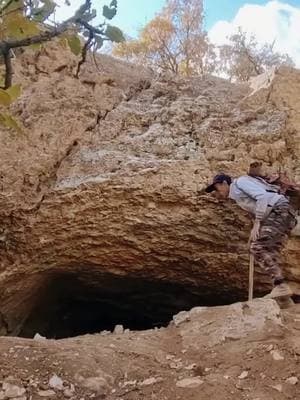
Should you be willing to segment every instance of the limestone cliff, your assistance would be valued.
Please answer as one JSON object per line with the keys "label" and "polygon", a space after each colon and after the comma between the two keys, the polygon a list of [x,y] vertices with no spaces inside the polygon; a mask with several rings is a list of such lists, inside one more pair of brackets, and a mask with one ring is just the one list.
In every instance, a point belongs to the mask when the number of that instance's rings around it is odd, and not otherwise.
{"label": "limestone cliff", "polygon": [[[79,80],[73,77],[76,61],[72,55],[55,45],[50,45],[38,55],[22,54],[16,65],[16,79],[25,80],[25,91],[13,108],[24,127],[24,134],[18,135],[1,130],[0,257],[0,309],[3,320],[2,329],[7,333],[18,333],[45,285],[58,276],[79,276],[84,285],[91,285],[113,291],[115,279],[131,280],[139,280],[166,285],[179,285],[173,293],[172,301],[182,292],[185,304],[220,304],[245,299],[247,291],[248,259],[247,243],[250,227],[249,217],[232,204],[221,204],[201,192],[205,184],[215,171],[223,170],[234,175],[244,173],[253,159],[262,161],[274,169],[283,166],[300,181],[300,70],[281,69],[263,78],[252,88],[233,84],[215,77],[185,79],[166,76],[155,76],[149,71],[102,55],[97,67],[90,61],[84,65]],[[300,282],[300,240],[292,239],[286,257],[286,272],[293,283]],[[255,282],[256,294],[262,294],[268,289],[269,279],[257,268]],[[151,296],[146,292],[144,302],[148,302]]]}

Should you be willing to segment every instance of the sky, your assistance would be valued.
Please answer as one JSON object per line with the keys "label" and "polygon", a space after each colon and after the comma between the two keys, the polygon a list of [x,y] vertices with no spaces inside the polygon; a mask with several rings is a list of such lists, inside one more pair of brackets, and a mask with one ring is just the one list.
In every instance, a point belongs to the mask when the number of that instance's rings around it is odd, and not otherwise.
{"label": "sky", "polygon": [[[218,45],[226,43],[227,37],[236,31],[240,25],[246,32],[255,34],[259,42],[263,43],[267,42],[272,43],[275,39],[275,50],[289,54],[300,69],[300,0],[204,0],[205,16],[206,29],[212,42]],[[117,16],[113,20],[113,24],[121,28],[125,34],[135,38],[139,30],[161,10],[165,3],[165,0],[118,0],[119,7]],[[64,6],[64,0],[57,1],[61,6],[57,14],[57,19],[63,19],[71,15],[76,8],[82,3],[82,0],[70,0],[72,6],[68,7]],[[94,4],[97,4],[96,8],[100,10],[104,4],[108,4],[110,0],[94,0]]]}

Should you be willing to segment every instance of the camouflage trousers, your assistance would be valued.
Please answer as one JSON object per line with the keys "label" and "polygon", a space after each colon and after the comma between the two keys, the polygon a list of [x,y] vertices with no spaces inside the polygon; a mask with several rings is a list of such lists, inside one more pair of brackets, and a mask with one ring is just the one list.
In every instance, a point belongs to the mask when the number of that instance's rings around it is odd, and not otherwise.
{"label": "camouflage trousers", "polygon": [[282,263],[281,252],[288,239],[290,233],[297,223],[294,212],[288,203],[282,203],[274,207],[268,217],[261,223],[261,227],[258,239],[251,244],[250,250],[253,255],[255,260],[260,267],[269,274],[274,282],[281,282],[284,278],[282,270]]}

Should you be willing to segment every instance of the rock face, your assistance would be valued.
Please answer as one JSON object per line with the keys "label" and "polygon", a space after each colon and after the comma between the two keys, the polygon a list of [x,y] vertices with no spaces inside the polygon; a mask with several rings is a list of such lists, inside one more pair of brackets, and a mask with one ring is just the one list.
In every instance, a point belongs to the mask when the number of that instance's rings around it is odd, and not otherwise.
{"label": "rock face", "polygon": [[[73,77],[76,58],[52,44],[37,56],[25,53],[16,66],[16,77],[25,81],[24,93],[13,109],[24,126],[24,134],[19,136],[7,131],[1,131],[0,256],[0,332],[17,335],[33,309],[40,308],[38,320],[46,303],[49,313],[55,314],[57,310],[49,305],[69,296],[76,302],[94,298],[97,304],[105,298],[110,307],[120,299],[127,311],[148,306],[152,315],[159,304],[163,310],[161,318],[192,305],[229,303],[247,298],[248,253],[247,244],[251,223],[249,217],[232,204],[221,204],[201,192],[213,172],[221,170],[237,175],[244,173],[253,159],[262,161],[274,169],[283,166],[300,181],[300,72],[292,69],[281,69],[262,79],[254,89],[235,85],[215,77],[186,79],[164,76],[156,77],[146,70],[103,56],[96,67],[90,62],[85,65],[79,79]],[[286,272],[290,280],[296,284],[300,282],[300,248],[298,239],[292,239],[286,254]],[[256,293],[261,294],[268,290],[270,280],[257,268],[255,282]],[[54,287],[61,289],[55,300],[49,299]],[[44,293],[47,298],[43,303],[40,295]],[[111,322],[113,327],[123,320]],[[34,327],[41,326],[35,318]]]}

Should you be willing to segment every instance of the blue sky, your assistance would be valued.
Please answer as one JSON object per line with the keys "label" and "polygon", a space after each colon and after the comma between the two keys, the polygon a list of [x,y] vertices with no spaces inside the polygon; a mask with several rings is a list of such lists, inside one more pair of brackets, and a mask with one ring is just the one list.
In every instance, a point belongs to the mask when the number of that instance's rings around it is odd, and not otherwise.
{"label": "blue sky", "polygon": [[[165,3],[165,0],[118,0],[119,4],[119,11],[117,16],[114,20],[127,34],[132,35],[149,20],[158,12],[159,12]],[[206,17],[206,27],[208,30],[219,20],[231,20],[242,6],[246,4],[252,4],[263,5],[268,2],[265,0],[204,0],[205,13]],[[300,7],[300,0],[288,0],[284,2],[296,7]]]}
{"label": "blue sky", "polygon": [[[156,13],[160,11],[165,4],[165,0],[118,0],[119,6],[119,11],[117,16],[113,21],[124,30],[124,32],[132,36],[136,34],[137,30],[154,17]],[[267,2],[263,0],[251,0],[247,1],[239,0],[206,0],[204,3],[206,19],[206,28],[210,29],[218,20],[223,19],[228,20],[232,19],[241,6],[242,6],[246,3],[263,4]],[[296,1],[290,1],[290,3],[296,3],[300,4],[300,0]]]}

